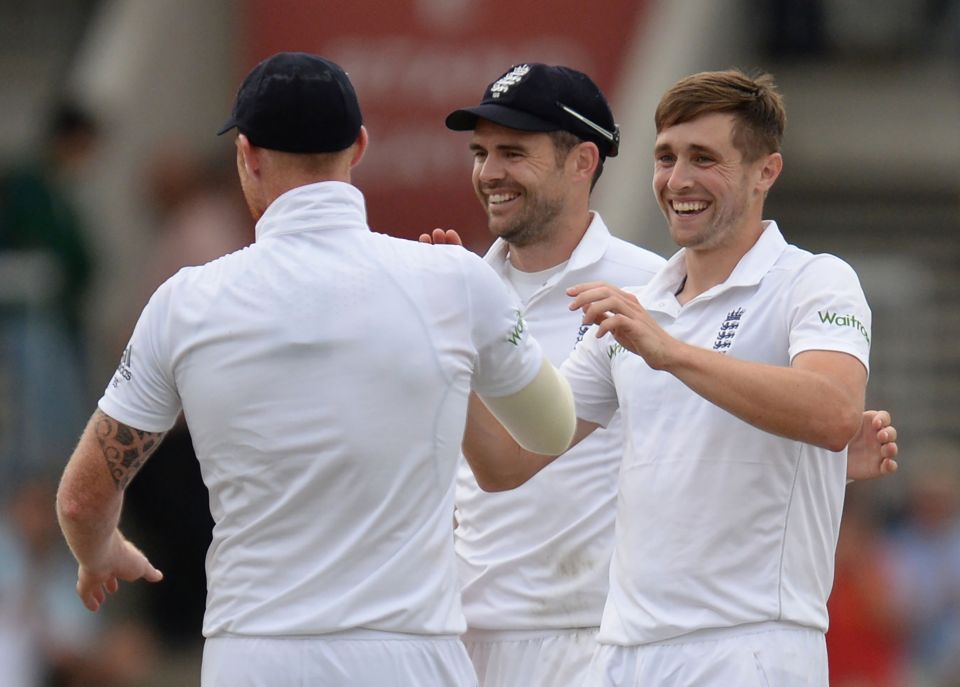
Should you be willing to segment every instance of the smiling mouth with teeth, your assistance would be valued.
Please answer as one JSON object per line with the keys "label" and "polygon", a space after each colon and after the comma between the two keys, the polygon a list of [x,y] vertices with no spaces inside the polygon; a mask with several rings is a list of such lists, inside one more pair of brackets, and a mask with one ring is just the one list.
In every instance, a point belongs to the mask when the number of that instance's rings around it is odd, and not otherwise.
{"label": "smiling mouth with teeth", "polygon": [[488,203],[491,205],[497,205],[502,204],[519,197],[520,193],[498,193],[488,195]]}
{"label": "smiling mouth with teeth", "polygon": [[709,204],[704,201],[672,201],[671,204],[672,209],[679,215],[686,215],[695,214],[701,212],[707,208]]}

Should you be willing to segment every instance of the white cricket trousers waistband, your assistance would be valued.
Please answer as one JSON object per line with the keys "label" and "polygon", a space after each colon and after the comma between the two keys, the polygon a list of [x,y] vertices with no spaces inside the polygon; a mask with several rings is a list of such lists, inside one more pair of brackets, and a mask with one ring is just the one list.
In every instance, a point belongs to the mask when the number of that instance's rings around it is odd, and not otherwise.
{"label": "white cricket trousers waistband", "polygon": [[590,665],[584,687],[828,687],[827,653],[824,633],[820,630],[779,622],[764,622],[744,626],[695,632],[688,635],[650,644],[630,646],[599,644]]}
{"label": "white cricket trousers waistband", "polygon": [[597,627],[527,631],[523,630],[470,630],[462,636],[469,656],[476,670],[480,687],[581,687],[596,646]]}
{"label": "white cricket trousers waistband", "polygon": [[201,687],[477,687],[477,678],[461,641],[455,636],[417,635],[360,630],[316,636],[267,637],[217,636],[205,640],[201,676]]}

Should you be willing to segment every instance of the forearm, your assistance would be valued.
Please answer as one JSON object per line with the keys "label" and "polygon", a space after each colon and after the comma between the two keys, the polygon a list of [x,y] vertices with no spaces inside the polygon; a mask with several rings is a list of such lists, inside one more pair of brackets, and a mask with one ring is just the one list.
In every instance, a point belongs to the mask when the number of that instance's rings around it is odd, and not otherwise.
{"label": "forearm", "polygon": [[[495,418],[479,397],[471,393],[467,420],[463,443],[463,452],[477,479],[479,486],[486,491],[500,491],[515,488],[528,480],[556,458],[556,454],[544,455],[524,449]],[[576,445],[601,425],[577,418],[573,437],[567,450]]]}
{"label": "forearm", "polygon": [[702,397],[761,430],[836,451],[842,450],[859,430],[863,409],[863,389],[836,381],[829,375],[819,371],[749,362],[677,341],[675,347],[662,369],[669,372]]}
{"label": "forearm", "polygon": [[463,453],[475,476],[480,487],[487,491],[499,491],[514,488],[522,484],[553,460],[555,456],[541,455],[523,449],[497,420],[476,394],[470,394],[468,413],[462,447]]}
{"label": "forearm", "polygon": [[[78,459],[77,452],[89,450],[94,447],[82,438],[77,450],[66,469],[58,489],[56,507],[59,524],[69,547],[80,564],[89,567],[96,567],[99,562],[106,559],[118,526],[122,505],[122,492],[118,489],[107,490],[98,486],[106,482],[88,473],[96,468],[97,458]],[[102,468],[106,472],[106,464],[101,458]]]}
{"label": "forearm", "polygon": [[58,489],[56,507],[59,523],[69,547],[81,565],[94,567],[107,558],[112,546],[122,539],[117,529],[122,508],[124,489],[162,438],[162,433],[149,433],[129,428],[97,410],[90,419],[65,469]]}
{"label": "forearm", "polygon": [[63,505],[64,501],[58,496],[57,507],[58,520],[65,539],[71,551],[79,564],[87,568],[96,569],[109,559],[111,547],[115,545],[117,539],[122,540],[118,527],[122,501],[118,499],[116,503],[111,503],[111,510],[100,512]]}

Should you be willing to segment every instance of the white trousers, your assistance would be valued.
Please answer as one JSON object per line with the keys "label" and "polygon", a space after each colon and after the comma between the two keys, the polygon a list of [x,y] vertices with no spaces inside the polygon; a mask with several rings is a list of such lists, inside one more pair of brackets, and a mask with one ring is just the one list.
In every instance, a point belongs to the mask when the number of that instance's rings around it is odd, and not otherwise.
{"label": "white trousers", "polygon": [[567,630],[545,631],[468,631],[463,637],[465,646],[476,671],[481,687],[577,687],[584,679],[596,646],[597,627]]}
{"label": "white trousers", "polygon": [[463,645],[458,637],[439,637],[365,631],[355,631],[328,635],[305,637],[260,637],[218,636],[205,640],[201,673],[201,687],[477,687],[477,679]]}
{"label": "white trousers", "polygon": [[598,645],[583,687],[828,687],[827,653],[824,634],[817,630],[781,623],[770,622],[719,630],[710,630],[692,633],[683,637],[651,644],[632,646]]}

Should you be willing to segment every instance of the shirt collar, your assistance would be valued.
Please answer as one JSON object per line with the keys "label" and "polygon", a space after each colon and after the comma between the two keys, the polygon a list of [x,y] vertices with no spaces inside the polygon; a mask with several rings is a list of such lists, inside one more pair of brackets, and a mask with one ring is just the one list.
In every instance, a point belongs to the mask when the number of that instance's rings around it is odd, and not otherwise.
{"label": "shirt collar", "polygon": [[[610,233],[599,213],[591,211],[591,221],[586,231],[567,262],[565,269],[554,275],[547,283],[549,285],[561,279],[564,274],[593,265],[601,259],[607,250],[611,237]],[[497,238],[485,255],[483,259],[502,275],[506,275],[509,256],[509,245],[502,238]]]}
{"label": "shirt collar", "polygon": [[360,190],[348,183],[336,181],[324,181],[297,187],[282,194],[271,203],[256,224],[256,239],[328,227],[343,227],[367,228],[364,199]]}
{"label": "shirt collar", "polygon": [[[774,220],[763,221],[764,230],[751,248],[743,255],[730,275],[725,281],[709,289],[689,302],[712,298],[734,287],[757,285],[774,265],[788,245]],[[670,258],[665,266],[652,278],[645,291],[644,304],[648,309],[674,314],[680,310],[676,295],[686,277],[685,249],[680,249]]]}

